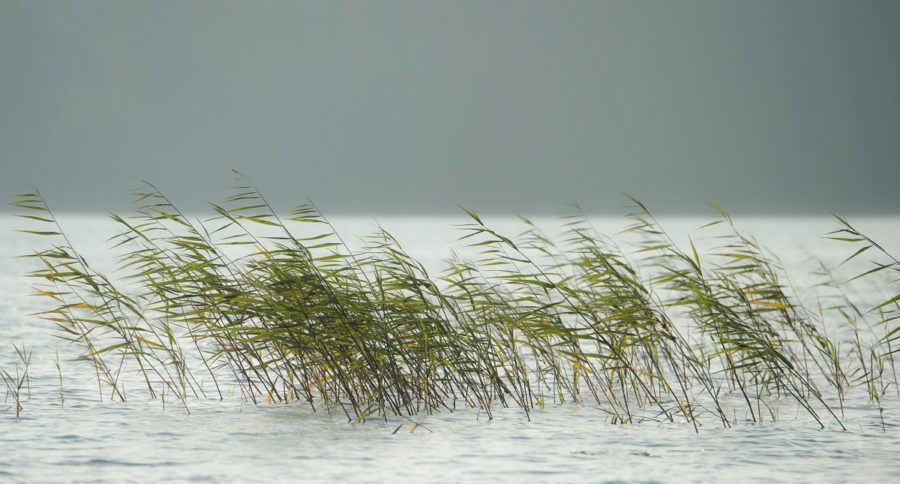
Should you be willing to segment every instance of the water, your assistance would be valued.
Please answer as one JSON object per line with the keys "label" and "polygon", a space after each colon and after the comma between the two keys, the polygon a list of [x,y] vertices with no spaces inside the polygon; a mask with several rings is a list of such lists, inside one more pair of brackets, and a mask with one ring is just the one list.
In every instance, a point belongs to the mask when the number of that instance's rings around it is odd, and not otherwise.
{"label": "water", "polygon": [[[55,337],[48,323],[25,315],[45,308],[39,298],[28,297],[27,261],[12,259],[12,255],[26,253],[33,240],[11,232],[22,223],[0,216],[0,367],[14,369],[16,361],[10,343],[24,343],[33,353],[31,396],[20,419],[0,399],[0,481],[29,482],[52,480],[90,481],[201,480],[442,481],[711,481],[888,481],[900,479],[900,405],[896,396],[886,398],[883,423],[877,408],[869,404],[862,391],[854,392],[845,408],[847,432],[831,424],[823,431],[801,414],[788,401],[780,410],[782,421],[721,430],[710,417],[697,435],[689,424],[648,422],[614,427],[597,409],[566,406],[534,411],[530,422],[520,411],[498,409],[493,422],[473,410],[415,418],[418,424],[400,419],[351,424],[339,415],[313,413],[304,405],[251,405],[232,395],[224,400],[190,400],[188,414],[178,402],[133,397],[126,403],[100,402],[90,367],[70,361],[78,354]],[[814,281],[804,275],[811,255],[838,263],[849,250],[819,237],[834,226],[830,219],[738,219],[738,223],[783,258],[796,286],[809,287]],[[378,221],[395,234],[409,252],[436,270],[456,234],[451,226],[462,219],[383,218]],[[61,218],[75,245],[100,269],[111,270],[114,264],[104,242],[112,227],[100,216],[69,216]],[[900,218],[858,219],[858,225],[888,248],[900,248]],[[372,219],[338,218],[332,221],[345,235],[371,232]],[[688,230],[708,221],[700,218],[662,220],[681,242]],[[514,234],[521,228],[513,219],[487,220],[501,231]],[[63,362],[64,405],[60,406],[58,377],[54,361],[57,350]],[[623,227],[622,220],[596,220],[602,232],[614,233]],[[137,382],[125,391],[139,394]]]}

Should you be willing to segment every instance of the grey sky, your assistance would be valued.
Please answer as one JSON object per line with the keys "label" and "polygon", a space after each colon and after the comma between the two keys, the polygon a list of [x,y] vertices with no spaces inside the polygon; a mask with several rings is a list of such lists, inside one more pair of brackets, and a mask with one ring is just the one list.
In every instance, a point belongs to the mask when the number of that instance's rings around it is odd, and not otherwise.
{"label": "grey sky", "polygon": [[152,180],[191,210],[227,194],[231,167],[245,171],[282,209],[311,196],[326,212],[388,213],[454,211],[458,202],[485,212],[536,213],[560,211],[566,202],[577,200],[594,212],[618,211],[627,191],[664,213],[701,210],[712,197],[736,212],[899,212],[900,188],[900,1],[848,1],[465,1],[253,2],[0,1],[0,194],[5,200],[32,184],[60,209],[91,210],[124,208],[134,177]]}

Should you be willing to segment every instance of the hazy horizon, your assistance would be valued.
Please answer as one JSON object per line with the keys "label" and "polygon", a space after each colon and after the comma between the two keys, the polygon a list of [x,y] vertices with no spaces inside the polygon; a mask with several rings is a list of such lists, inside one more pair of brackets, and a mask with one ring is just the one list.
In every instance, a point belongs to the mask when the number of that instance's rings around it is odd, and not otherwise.
{"label": "hazy horizon", "polygon": [[662,214],[706,214],[711,199],[738,214],[897,214],[900,203],[900,55],[900,1],[684,1],[306,2],[116,2],[0,1],[0,203],[35,185],[58,212],[127,211],[136,178],[152,181],[189,212],[228,195],[232,168],[246,173],[281,211],[311,198],[328,214],[454,214],[459,203],[483,213],[540,215],[565,212],[565,204],[576,200],[590,213],[621,214],[627,192]]}

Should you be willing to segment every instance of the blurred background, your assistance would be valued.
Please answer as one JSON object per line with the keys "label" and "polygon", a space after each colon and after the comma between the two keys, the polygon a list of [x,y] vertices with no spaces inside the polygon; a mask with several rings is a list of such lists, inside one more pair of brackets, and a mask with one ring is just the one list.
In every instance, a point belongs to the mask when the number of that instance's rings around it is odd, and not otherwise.
{"label": "blurred background", "polygon": [[459,202],[485,213],[554,214],[576,199],[591,213],[619,213],[627,191],[662,213],[687,214],[705,210],[712,198],[733,212],[758,214],[897,213],[900,206],[900,1],[524,1],[209,1],[173,2],[1,0],[0,5],[0,197],[5,201],[33,184],[55,208],[68,211],[127,210],[135,179],[151,180],[189,211],[205,210],[205,202],[227,196],[233,167],[249,175],[277,207],[285,210],[311,196],[327,214],[453,214]]}

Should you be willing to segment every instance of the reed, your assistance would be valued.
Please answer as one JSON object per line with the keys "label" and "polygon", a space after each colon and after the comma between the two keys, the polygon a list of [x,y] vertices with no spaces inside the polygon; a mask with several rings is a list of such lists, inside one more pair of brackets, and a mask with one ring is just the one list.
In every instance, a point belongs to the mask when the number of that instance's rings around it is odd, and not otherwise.
{"label": "reed", "polygon": [[60,407],[64,407],[65,403],[65,396],[63,380],[62,367],[60,360],[58,350],[55,355],[56,357],[54,361],[55,366],[57,371],[58,379],[58,399]]}
{"label": "reed", "polygon": [[18,360],[12,373],[5,369],[0,368],[0,377],[3,381],[7,391],[6,401],[12,400],[16,417],[18,418],[24,409],[23,402],[31,396],[29,369],[31,364],[32,353],[26,350],[25,346],[20,346],[12,345]]}
{"label": "reed", "polygon": [[[124,367],[137,371],[150,398],[173,396],[187,409],[190,398],[224,398],[226,388],[234,386],[252,403],[304,401],[314,409],[341,412],[350,420],[424,414],[467,407],[491,414],[497,406],[520,408],[530,419],[532,410],[554,404],[594,405],[614,424],[648,419],[686,422],[697,428],[704,414],[724,426],[777,419],[774,403],[792,401],[820,425],[839,425],[845,392],[861,386],[875,404],[897,383],[894,359],[900,336],[900,294],[868,309],[855,304],[844,288],[888,272],[896,289],[900,262],[838,215],[839,228],[828,236],[858,246],[848,262],[874,248],[880,258],[873,268],[842,282],[823,264],[820,305],[810,309],[799,300],[779,260],[738,228],[731,216],[717,206],[717,219],[700,230],[714,233],[717,246],[702,253],[691,240],[689,248],[679,248],[646,206],[635,200],[626,234],[636,249],[624,250],[615,239],[599,233],[577,205],[563,220],[564,232],[554,239],[529,219],[523,219],[524,231],[515,237],[497,232],[471,210],[463,208],[470,221],[460,226],[460,239],[479,254],[472,261],[453,255],[444,271],[434,276],[383,228],[365,238],[363,248],[354,251],[313,203],[306,202],[283,216],[243,177],[231,197],[211,205],[216,215],[205,220],[187,218],[158,188],[148,183],[136,192],[136,214],[109,217],[121,230],[111,241],[119,254],[120,278],[99,273],[79,254],[38,192],[20,194],[14,203],[38,227],[25,232],[48,238],[50,247],[28,254],[40,267],[29,275],[51,306],[41,314],[92,363],[101,397],[125,401],[121,377]],[[826,404],[829,395],[838,395],[841,410]],[[878,337],[861,338],[861,327]]]}

